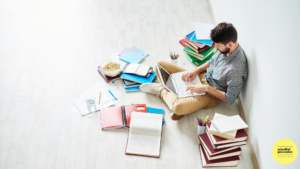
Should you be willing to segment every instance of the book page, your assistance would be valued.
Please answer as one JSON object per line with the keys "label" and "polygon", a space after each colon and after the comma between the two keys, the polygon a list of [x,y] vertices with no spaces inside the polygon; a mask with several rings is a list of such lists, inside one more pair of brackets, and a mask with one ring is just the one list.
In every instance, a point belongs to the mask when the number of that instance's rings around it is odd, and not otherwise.
{"label": "book page", "polygon": [[135,73],[138,75],[144,76],[147,75],[148,72],[150,68],[151,67],[147,65],[143,65],[141,63]]}
{"label": "book page", "polygon": [[127,146],[126,153],[133,154],[145,155],[150,156],[159,156],[160,151],[160,147],[161,135],[158,136],[154,135],[148,135],[132,133],[129,133],[128,143]]}
{"label": "book page", "polygon": [[130,129],[126,151],[127,154],[135,154],[151,156],[159,156],[160,148],[161,135],[162,125],[163,114],[157,114],[141,112],[137,112],[133,111],[131,115]]}
{"label": "book page", "polygon": [[156,114],[141,112],[137,112],[133,111],[131,115],[130,129],[130,133],[144,134],[149,135],[161,135],[162,124],[163,116],[162,114]]}
{"label": "book page", "polygon": [[124,72],[127,73],[135,74],[139,66],[139,64],[129,64],[126,68]]}

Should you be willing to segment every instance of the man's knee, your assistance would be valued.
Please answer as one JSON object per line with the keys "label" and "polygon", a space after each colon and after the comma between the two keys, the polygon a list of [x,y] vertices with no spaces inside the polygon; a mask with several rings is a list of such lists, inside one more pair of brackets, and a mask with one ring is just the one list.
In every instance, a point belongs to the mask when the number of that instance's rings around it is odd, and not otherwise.
{"label": "man's knee", "polygon": [[188,113],[190,113],[185,111],[185,107],[186,105],[179,103],[175,103],[174,105],[174,102],[171,108],[171,111],[177,115],[183,115]]}

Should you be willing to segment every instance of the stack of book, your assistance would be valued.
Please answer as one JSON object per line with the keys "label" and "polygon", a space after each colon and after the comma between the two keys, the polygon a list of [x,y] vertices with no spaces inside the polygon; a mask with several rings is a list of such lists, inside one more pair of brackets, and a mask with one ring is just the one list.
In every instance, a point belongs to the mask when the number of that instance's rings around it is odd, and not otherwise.
{"label": "stack of book", "polygon": [[149,55],[148,53],[144,51],[133,46],[130,48],[127,47],[119,53],[115,54],[113,54],[111,60],[116,60],[121,61],[122,65],[124,64],[124,66],[122,66],[122,72],[118,75],[114,77],[107,76],[101,68],[101,66],[98,67],[98,71],[99,73],[104,79],[107,83],[114,83],[114,81],[121,79],[126,93],[140,91],[140,85],[144,83],[148,83],[155,82],[156,78],[157,78],[156,74],[153,70],[153,67],[147,65],[141,64],[139,64],[145,57]]}
{"label": "stack of book", "polygon": [[229,117],[227,116],[216,113],[212,122],[207,123],[206,128],[206,133],[199,135],[200,144],[199,145],[201,159],[203,167],[232,167],[237,165],[240,159],[239,156],[242,150],[240,147],[247,144],[246,143],[248,135],[244,129],[248,127],[246,123],[241,119],[239,115]]}
{"label": "stack of book", "polygon": [[194,30],[193,32],[189,33],[185,38],[179,41],[180,44],[184,47],[183,52],[191,62],[198,66],[199,66],[205,63],[214,55],[215,49],[214,45],[211,40],[197,40],[196,35]]}

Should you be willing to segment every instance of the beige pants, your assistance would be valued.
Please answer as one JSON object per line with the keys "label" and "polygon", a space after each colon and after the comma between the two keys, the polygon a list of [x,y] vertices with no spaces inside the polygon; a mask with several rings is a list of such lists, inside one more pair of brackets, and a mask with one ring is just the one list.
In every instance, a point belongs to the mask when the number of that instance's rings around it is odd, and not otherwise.
{"label": "beige pants", "polygon": [[[183,98],[179,98],[171,92],[165,89],[163,89],[161,93],[161,97],[165,102],[171,110],[171,111],[177,115],[183,115],[194,112],[195,111],[201,109],[206,109],[211,108],[217,106],[220,101],[220,100],[208,94],[198,96]],[[165,61],[159,61],[158,63],[166,70],[171,74],[172,73],[187,71],[186,69]],[[205,85],[209,85],[209,84],[205,79],[205,72],[203,72],[198,75],[202,84]],[[163,77],[164,77],[164,81],[168,78],[168,74],[164,74]],[[158,72],[158,70],[156,66],[154,71]],[[162,78],[161,80],[158,74],[158,77],[162,83]]]}

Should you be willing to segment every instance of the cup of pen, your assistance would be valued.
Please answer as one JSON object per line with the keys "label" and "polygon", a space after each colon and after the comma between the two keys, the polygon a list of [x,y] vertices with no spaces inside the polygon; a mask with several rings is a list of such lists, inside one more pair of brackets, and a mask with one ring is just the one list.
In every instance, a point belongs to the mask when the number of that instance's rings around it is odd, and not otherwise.
{"label": "cup of pen", "polygon": [[198,124],[197,133],[199,135],[206,133],[205,132],[205,126],[199,126]]}
{"label": "cup of pen", "polygon": [[170,52],[170,59],[171,63],[175,64],[176,65],[177,65],[177,61],[178,61],[179,54],[177,54],[174,52],[175,53]]}
{"label": "cup of pen", "polygon": [[209,117],[208,115],[205,119],[205,121],[203,117],[199,119],[197,116],[197,125],[198,123],[197,134],[199,135],[204,134],[206,131],[206,125],[209,121],[208,117]]}

